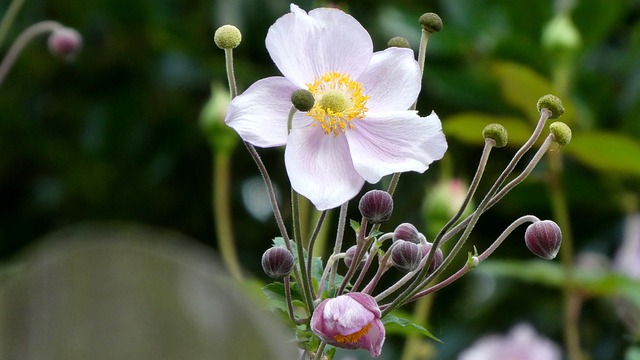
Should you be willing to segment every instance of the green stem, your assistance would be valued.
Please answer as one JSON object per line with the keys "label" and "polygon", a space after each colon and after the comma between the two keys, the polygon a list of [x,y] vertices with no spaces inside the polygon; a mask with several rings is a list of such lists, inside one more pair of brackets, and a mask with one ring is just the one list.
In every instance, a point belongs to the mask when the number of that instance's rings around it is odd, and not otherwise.
{"label": "green stem", "polygon": [[24,4],[25,0],[13,0],[9,6],[7,10],[0,23],[0,46],[1,46],[19,11],[23,4]]}
{"label": "green stem", "polygon": [[301,277],[298,282],[298,283],[302,290],[303,296],[307,308],[311,313],[313,310],[313,296],[311,292],[312,286],[311,280],[307,270],[304,253],[304,249],[301,232],[299,218],[299,196],[296,191],[292,190],[291,192],[292,204],[292,211],[294,234],[294,239],[296,246],[298,260]]}
{"label": "green stem", "polygon": [[216,225],[216,234],[220,255],[227,269],[232,277],[237,280],[242,280],[243,278],[234,243],[234,239],[232,227],[232,221],[230,213],[230,201],[229,197],[230,191],[230,153],[220,151],[214,154],[214,159],[213,194],[214,222]]}
{"label": "green stem", "polygon": [[238,92],[236,82],[234,70],[233,53],[233,49],[224,49],[225,55],[226,69],[229,86],[231,99],[233,99],[237,96]]}

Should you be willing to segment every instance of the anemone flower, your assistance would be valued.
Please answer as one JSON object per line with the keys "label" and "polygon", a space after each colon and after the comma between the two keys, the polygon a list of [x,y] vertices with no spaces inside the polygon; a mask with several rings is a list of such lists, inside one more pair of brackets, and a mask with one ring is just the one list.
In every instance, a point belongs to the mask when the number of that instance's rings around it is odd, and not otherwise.
{"label": "anemone flower", "polygon": [[[432,112],[428,117],[420,117],[416,111],[408,110],[416,100],[421,86],[421,72],[412,50],[404,48],[390,48],[374,53],[370,35],[354,18],[340,10],[331,8],[321,8],[306,12],[292,3],[291,12],[281,17],[270,27],[266,39],[266,47],[273,61],[283,75],[259,80],[231,102],[225,122],[236,130],[244,141],[263,148],[285,146],[285,166],[293,189],[310,200],[320,210],[334,208],[351,199],[360,191],[365,182],[376,183],[384,176],[394,173],[411,171],[424,172],[433,161],[442,158],[447,147],[439,118]],[[300,89],[311,91],[316,103],[308,112],[296,112],[290,125],[288,121],[292,93]]]}
{"label": "anemone flower", "polygon": [[324,300],[315,308],[311,320],[311,328],[320,338],[329,344],[338,347],[349,349],[364,349],[369,351],[373,357],[379,357],[385,337],[385,330],[380,318],[381,313],[377,304],[373,297],[367,294],[355,292]]}

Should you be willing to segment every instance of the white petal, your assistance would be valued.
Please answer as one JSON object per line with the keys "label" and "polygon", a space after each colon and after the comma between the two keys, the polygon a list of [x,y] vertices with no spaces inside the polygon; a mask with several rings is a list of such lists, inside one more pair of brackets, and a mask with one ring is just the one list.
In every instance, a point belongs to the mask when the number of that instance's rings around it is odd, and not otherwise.
{"label": "white petal", "polygon": [[361,189],[365,180],[356,172],[350,159],[349,150],[345,137],[341,134],[336,137],[329,135],[325,135],[321,128],[309,126],[304,128],[294,128],[291,132],[285,152],[285,163],[288,175],[293,189],[310,200],[319,210],[324,210],[337,207],[354,197]]}
{"label": "white petal", "polygon": [[357,80],[363,84],[364,94],[370,97],[367,103],[367,107],[370,111],[407,110],[416,100],[421,88],[421,75],[419,66],[411,49],[397,48],[393,47],[379,52],[374,53],[368,68]]}
{"label": "white petal", "polygon": [[372,41],[366,30],[351,16],[337,9],[321,8],[312,11],[308,14],[295,5],[291,5],[291,13],[285,15],[280,18],[270,27],[266,39],[266,47],[272,59],[283,75],[301,88],[327,72],[334,71],[347,74],[356,77],[365,70],[371,58],[373,51]]}
{"label": "white petal", "polygon": [[288,114],[291,107],[291,94],[298,88],[286,79],[282,77],[270,77],[258,81],[251,86],[242,94],[233,99],[229,106],[225,120],[226,124],[236,130],[243,140],[260,147],[272,147],[286,144],[288,132],[287,128]]}
{"label": "white petal", "polygon": [[383,176],[398,172],[404,172],[409,171],[424,172],[433,161],[441,159],[447,148],[446,140],[442,131],[440,120],[435,113],[423,118],[418,116],[415,111],[390,112],[370,114],[363,120],[356,122],[354,130],[347,131],[346,135],[354,165],[359,174],[371,183],[377,183]]}

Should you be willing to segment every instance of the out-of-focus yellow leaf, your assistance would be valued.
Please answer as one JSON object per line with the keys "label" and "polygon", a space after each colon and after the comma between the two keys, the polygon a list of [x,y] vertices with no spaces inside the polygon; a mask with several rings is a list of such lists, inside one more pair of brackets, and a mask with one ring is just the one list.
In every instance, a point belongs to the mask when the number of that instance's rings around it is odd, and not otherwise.
{"label": "out-of-focus yellow leaf", "polygon": [[447,118],[443,122],[443,130],[446,136],[453,137],[465,143],[475,145],[481,145],[485,142],[482,133],[485,126],[491,123],[498,123],[505,127],[508,133],[508,141],[507,146],[514,148],[519,148],[523,143],[527,141],[533,131],[533,127],[527,123],[524,119],[516,117],[504,117],[478,113],[462,113]]}
{"label": "out-of-focus yellow leaf", "polygon": [[572,140],[567,146],[563,148],[564,152],[574,157],[584,164],[602,172],[612,172],[625,175],[640,176],[640,143],[636,140],[621,134],[600,132],[581,132],[574,135]]}
{"label": "out-of-focus yellow leaf", "polygon": [[570,99],[561,97],[555,91],[549,79],[542,76],[529,67],[520,64],[509,62],[494,62],[490,68],[500,87],[502,95],[507,102],[522,111],[525,116],[534,123],[538,122],[539,116],[537,109],[537,103],[540,98],[547,94],[552,94],[560,97],[565,109],[565,113],[560,120],[570,125],[573,124],[576,118],[576,108]]}

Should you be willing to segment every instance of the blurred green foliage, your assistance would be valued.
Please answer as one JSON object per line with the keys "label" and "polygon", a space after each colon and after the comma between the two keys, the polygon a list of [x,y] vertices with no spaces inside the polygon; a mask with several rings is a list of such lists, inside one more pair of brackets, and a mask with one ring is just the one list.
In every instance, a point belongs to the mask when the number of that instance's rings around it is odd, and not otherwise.
{"label": "blurred green foliage", "polygon": [[[209,97],[212,82],[226,84],[223,53],[213,43],[213,32],[217,26],[232,22],[243,32],[243,42],[235,52],[237,83],[242,90],[261,77],[278,74],[263,45],[268,26],[289,9],[287,0],[194,1],[142,0],[28,1],[26,1],[0,50],[3,55],[14,38],[29,24],[50,18],[77,29],[84,36],[84,46],[76,61],[68,65],[47,53],[44,36],[28,46],[0,88],[0,258],[9,259],[40,236],[68,224],[95,219],[124,219],[175,229],[214,247],[214,227],[211,216],[211,151],[197,120]],[[430,186],[444,172],[469,180],[480,154],[481,130],[489,122],[502,122],[509,131],[510,146],[495,152],[488,167],[485,188],[525,138],[537,117],[535,103],[542,94],[560,92],[567,111],[562,119],[574,129],[573,141],[565,148],[564,176],[577,251],[594,250],[610,255],[620,243],[622,214],[637,209],[640,185],[640,2],[632,0],[577,0],[570,16],[581,36],[581,46],[570,64],[570,83],[560,91],[554,82],[556,58],[541,46],[542,31],[562,1],[459,0],[357,1],[335,1],[368,28],[379,51],[391,36],[406,36],[416,50],[419,36],[418,15],[430,10],[440,14],[445,28],[430,39],[423,90],[417,106],[424,116],[434,109],[441,118],[451,148],[442,164],[435,164],[426,175],[407,174],[401,179],[392,226],[405,221],[425,226],[419,210]],[[558,318],[560,294],[553,289],[508,280],[499,282],[473,275],[441,292],[436,301],[435,319],[428,329],[446,344],[439,348],[442,358],[448,358],[484,330],[507,328],[515,318],[533,321],[546,333],[561,339]],[[259,258],[277,231],[276,224],[253,219],[242,206],[241,183],[258,173],[246,152],[234,152],[232,202],[241,262],[259,277]],[[544,182],[545,163],[479,223],[473,242],[482,248],[514,218],[526,212],[547,218],[551,212]],[[617,359],[625,352],[624,329],[609,315],[611,309],[601,302],[586,303],[584,325],[584,346],[595,359]],[[285,195],[288,188],[279,149],[260,151]],[[499,258],[526,259],[530,257],[517,234],[495,253]],[[306,10],[325,3],[307,0],[297,3]],[[8,0],[0,0],[0,14],[10,5]]]}

